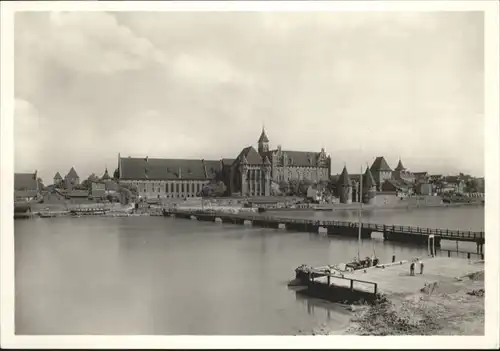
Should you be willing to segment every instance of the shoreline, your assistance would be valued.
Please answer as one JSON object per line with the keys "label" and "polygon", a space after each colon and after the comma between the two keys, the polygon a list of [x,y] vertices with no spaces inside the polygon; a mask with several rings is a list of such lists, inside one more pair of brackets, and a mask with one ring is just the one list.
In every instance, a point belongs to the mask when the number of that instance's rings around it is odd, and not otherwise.
{"label": "shoreline", "polygon": [[325,328],[313,329],[309,335],[346,335],[371,336],[422,335],[484,335],[485,321],[484,282],[484,270],[452,280],[441,280],[428,285],[413,294],[385,296],[378,302],[372,305],[356,305],[344,306],[352,313],[348,324],[343,328],[331,330]]}

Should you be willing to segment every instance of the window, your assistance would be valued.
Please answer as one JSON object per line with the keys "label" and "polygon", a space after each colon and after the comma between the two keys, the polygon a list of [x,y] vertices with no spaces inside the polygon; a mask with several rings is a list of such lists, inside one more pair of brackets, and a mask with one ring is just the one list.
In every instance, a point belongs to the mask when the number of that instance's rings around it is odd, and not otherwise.
{"label": "window", "polygon": [[181,192],[184,193],[185,191],[185,185],[183,182],[181,185]]}

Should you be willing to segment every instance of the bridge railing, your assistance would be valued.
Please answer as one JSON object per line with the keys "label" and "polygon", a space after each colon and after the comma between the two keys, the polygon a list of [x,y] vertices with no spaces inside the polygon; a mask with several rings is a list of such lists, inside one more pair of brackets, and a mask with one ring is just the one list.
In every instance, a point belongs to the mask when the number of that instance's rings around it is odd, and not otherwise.
{"label": "bridge railing", "polygon": [[[307,219],[284,218],[272,216],[254,215],[251,213],[219,213],[215,212],[205,213],[198,213],[186,210],[174,210],[173,213],[183,213],[197,215],[208,215],[220,217],[245,219],[253,221],[264,221],[274,223],[281,223],[306,224],[322,226],[333,226],[340,227],[359,228],[359,223],[355,222],[341,221],[335,220],[331,221]],[[384,232],[396,232],[420,235],[433,235],[445,238],[449,238],[480,239],[484,239],[484,232],[463,231],[457,230],[424,228],[412,226],[391,225],[387,225],[371,223],[362,223],[361,228],[371,229],[375,231]]]}

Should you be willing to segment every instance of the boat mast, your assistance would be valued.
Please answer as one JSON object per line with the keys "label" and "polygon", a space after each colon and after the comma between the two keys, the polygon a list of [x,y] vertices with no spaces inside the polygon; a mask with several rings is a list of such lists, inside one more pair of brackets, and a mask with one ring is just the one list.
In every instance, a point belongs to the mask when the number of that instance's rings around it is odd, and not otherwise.
{"label": "boat mast", "polygon": [[359,201],[358,218],[359,222],[358,235],[358,260],[360,260],[360,256],[361,238],[361,225],[362,227],[361,218],[362,198],[362,178],[363,174],[362,170],[362,166],[361,165],[361,169],[358,195]]}

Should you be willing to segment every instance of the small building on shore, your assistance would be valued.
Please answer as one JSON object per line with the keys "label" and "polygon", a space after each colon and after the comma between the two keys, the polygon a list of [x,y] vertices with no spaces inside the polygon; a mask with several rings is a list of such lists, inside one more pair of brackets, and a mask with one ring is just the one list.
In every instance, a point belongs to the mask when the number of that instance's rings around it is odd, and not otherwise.
{"label": "small building on shore", "polygon": [[106,190],[106,186],[104,183],[98,182],[92,182],[91,185],[91,189],[90,194],[91,192],[91,197],[95,199],[104,198],[105,196]]}
{"label": "small building on shore", "polygon": [[14,173],[14,197],[15,201],[29,202],[37,200],[41,197],[41,192],[40,185],[37,179],[37,173],[36,171],[33,173]]}
{"label": "small building on shore", "polygon": [[393,177],[391,179],[404,181],[406,183],[415,183],[415,179],[416,179],[415,175],[403,166],[401,159],[400,159],[397,166],[393,172]]}

